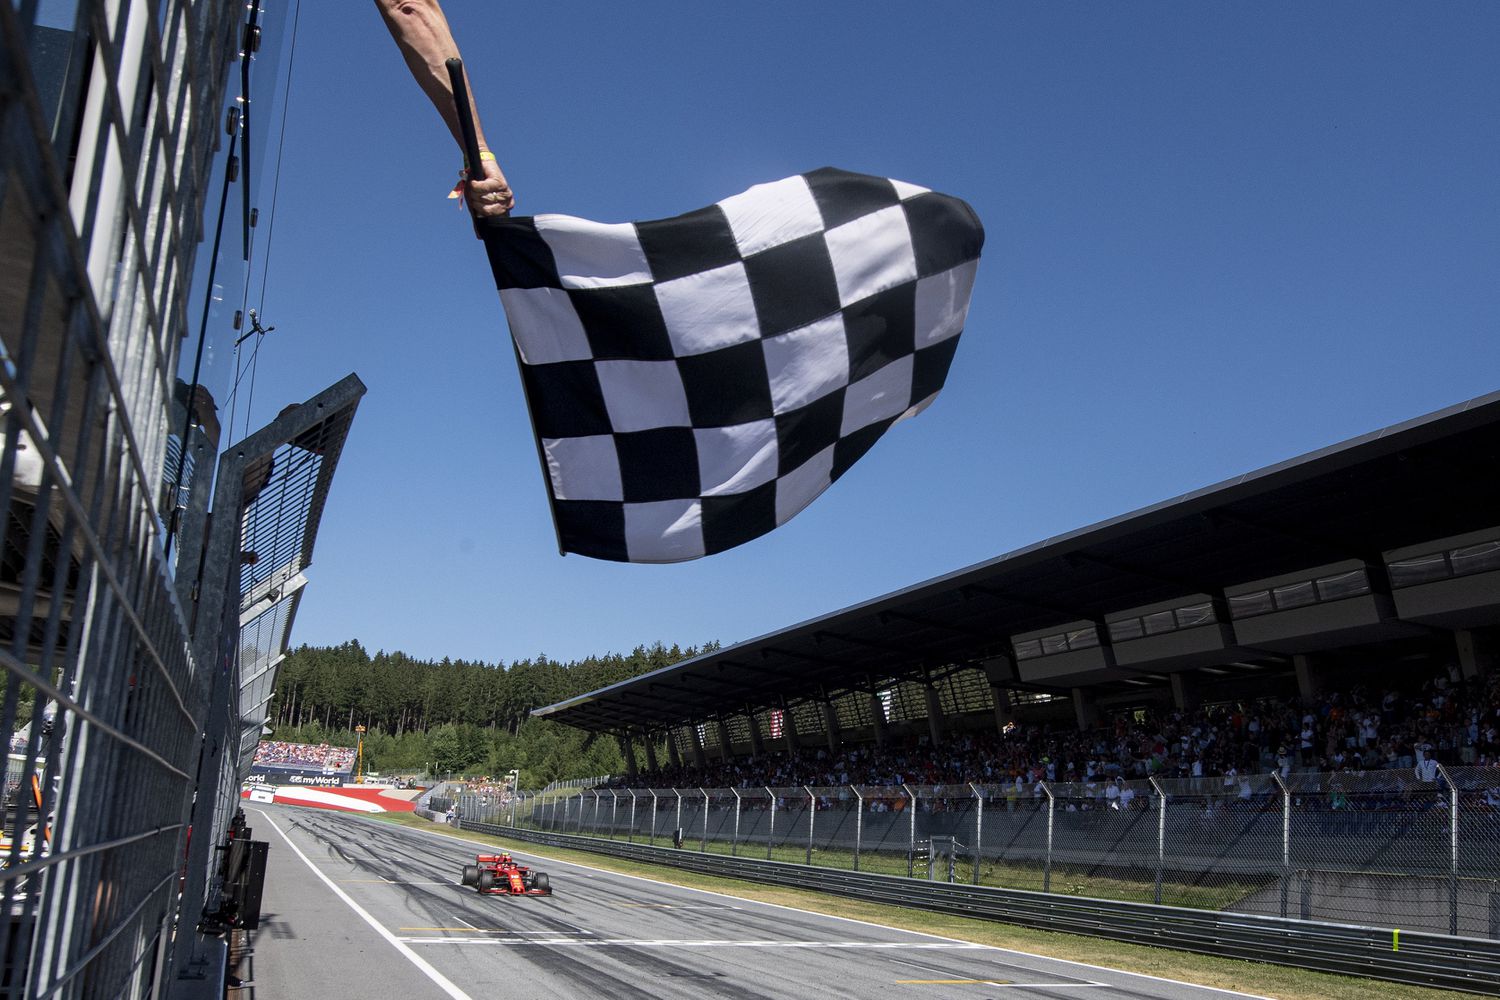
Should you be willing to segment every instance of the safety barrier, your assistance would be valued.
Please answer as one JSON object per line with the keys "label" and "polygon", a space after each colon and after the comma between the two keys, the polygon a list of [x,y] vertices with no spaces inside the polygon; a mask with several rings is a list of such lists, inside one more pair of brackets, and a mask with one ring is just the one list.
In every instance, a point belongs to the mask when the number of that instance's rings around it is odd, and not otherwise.
{"label": "safety barrier", "polygon": [[672,849],[463,821],[461,828],[548,846],[576,849],[716,876],[789,886],[864,900],[1153,946],[1474,993],[1500,994],[1500,942],[1379,928],[1063,896],[1019,890],[946,883]]}

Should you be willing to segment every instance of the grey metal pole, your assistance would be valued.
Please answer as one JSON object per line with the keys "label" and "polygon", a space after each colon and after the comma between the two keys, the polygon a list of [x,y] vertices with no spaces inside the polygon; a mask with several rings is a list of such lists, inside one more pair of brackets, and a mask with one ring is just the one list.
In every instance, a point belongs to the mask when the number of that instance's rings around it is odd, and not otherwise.
{"label": "grey metal pole", "polygon": [[803,790],[809,795],[808,818],[808,824],[809,828],[806,848],[805,863],[810,866],[813,846],[815,816],[816,808],[816,799],[810,788],[804,785]]}
{"label": "grey metal pole", "polygon": [[594,799],[594,816],[592,826],[592,834],[597,837],[599,833],[599,817],[600,801],[601,797],[599,791],[593,791]]}
{"label": "grey metal pole", "polygon": [[1288,902],[1290,882],[1290,810],[1291,806],[1290,791],[1278,772],[1273,771],[1272,776],[1282,794],[1282,872],[1280,894],[1280,916],[1285,919],[1288,914]]}
{"label": "grey metal pole", "polygon": [[1048,800],[1046,830],[1046,853],[1044,863],[1044,869],[1043,892],[1050,892],[1051,871],[1052,867],[1054,846],[1054,825],[1055,797],[1049,785],[1045,782],[1040,782]]}
{"label": "grey metal pole", "polygon": [[915,847],[915,834],[917,799],[915,794],[904,782],[901,786],[906,793],[909,799],[908,807],[909,811],[909,831],[908,858],[912,858]]}
{"label": "grey metal pole", "polygon": [[770,798],[770,805],[769,824],[767,842],[767,860],[771,860],[772,856],[772,847],[774,840],[774,835],[776,811],[776,797],[774,792],[767,785],[766,790]]}
{"label": "grey metal pole", "polygon": [[627,830],[627,843],[633,842],[633,837],[636,827],[636,795],[634,789],[629,789],[631,796],[630,824]]}
{"label": "grey metal pole", "polygon": [[969,785],[976,799],[974,843],[972,854],[973,862],[971,884],[978,885],[980,881],[980,873],[982,854],[982,822],[985,799],[983,793],[972,781]]}
{"label": "grey metal pole", "polygon": [[657,796],[654,789],[648,789],[651,796],[651,809],[650,826],[648,834],[648,846],[654,846],[654,838],[657,814]]}
{"label": "grey metal pole", "polygon": [[1450,866],[1449,889],[1449,933],[1455,937],[1458,933],[1458,879],[1459,857],[1459,795],[1458,788],[1445,768],[1440,764],[1437,770],[1449,788],[1450,798]]}
{"label": "grey metal pole", "polygon": [[1158,904],[1162,903],[1162,889],[1164,862],[1165,826],[1167,803],[1167,794],[1154,776],[1149,780],[1158,797],[1157,861],[1156,865],[1154,895],[1154,902]]}
{"label": "grey metal pole", "polygon": [[680,790],[674,788],[673,791],[677,798],[674,825],[674,846],[676,846],[676,837],[677,831],[682,831],[682,796]]}
{"label": "grey metal pole", "polygon": [[857,872],[860,870],[860,859],[862,844],[862,832],[863,798],[857,787],[850,785],[857,801],[853,870]]}
{"label": "grey metal pole", "polygon": [[[734,825],[731,846],[731,856],[737,856],[737,848],[740,831],[741,798],[736,788],[731,788],[731,791],[735,798]],[[752,725],[754,721],[752,717]]]}
{"label": "grey metal pole", "polygon": [[511,800],[511,819],[510,824],[513,829],[516,825],[516,814],[521,794],[519,790],[513,788]]}
{"label": "grey metal pole", "polygon": [[709,812],[709,796],[705,788],[700,787],[699,790],[703,797],[703,813],[701,853],[707,853]]}
{"label": "grey metal pole", "polygon": [[609,830],[608,839],[615,840],[617,829],[617,818],[618,796],[616,792],[612,789],[610,792],[612,798],[611,819],[611,824]]}
{"label": "grey metal pole", "polygon": [[[577,832],[580,837],[583,833],[584,815],[584,796],[587,792],[581,789],[579,795],[579,812],[577,828]],[[596,814],[597,812],[597,793],[596,795]]]}

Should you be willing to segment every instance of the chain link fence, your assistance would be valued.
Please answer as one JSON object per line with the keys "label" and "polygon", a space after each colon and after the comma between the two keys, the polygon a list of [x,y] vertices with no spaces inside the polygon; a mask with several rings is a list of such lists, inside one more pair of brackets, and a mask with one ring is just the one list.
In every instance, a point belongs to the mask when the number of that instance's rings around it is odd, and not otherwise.
{"label": "chain link fence", "polygon": [[458,796],[455,807],[479,822],[865,872],[902,875],[1069,895],[1500,939],[1500,768],[1430,767],[1426,770],[1272,774],[1202,778],[942,785],[567,790],[564,794],[521,793],[504,806]]}

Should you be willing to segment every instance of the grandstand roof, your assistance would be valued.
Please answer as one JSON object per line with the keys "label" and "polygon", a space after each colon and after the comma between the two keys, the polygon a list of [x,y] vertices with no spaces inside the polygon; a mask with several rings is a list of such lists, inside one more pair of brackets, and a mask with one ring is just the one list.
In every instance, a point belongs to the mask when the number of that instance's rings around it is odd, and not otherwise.
{"label": "grandstand roof", "polygon": [[[943,576],[544,708],[532,713],[591,731],[612,732],[683,724],[855,690],[876,690],[898,679],[1010,657],[1014,637],[1082,621],[1102,622],[1109,615],[1195,594],[1223,595],[1225,588],[1351,559],[1382,565],[1390,550],[1495,527],[1500,518],[1500,391],[1013,551]],[[1088,680],[1060,678],[1056,690]]]}

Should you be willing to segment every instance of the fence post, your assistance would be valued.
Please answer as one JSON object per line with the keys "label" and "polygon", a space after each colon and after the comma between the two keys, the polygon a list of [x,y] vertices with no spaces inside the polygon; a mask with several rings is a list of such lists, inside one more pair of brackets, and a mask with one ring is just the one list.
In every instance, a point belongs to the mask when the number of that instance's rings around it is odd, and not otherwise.
{"label": "fence post", "polygon": [[741,798],[736,788],[731,787],[731,791],[735,798],[734,817],[734,823],[731,844],[731,857],[737,856],[737,848],[740,832]]}
{"label": "fence post", "polygon": [[627,843],[633,843],[633,836],[636,826],[636,795],[634,789],[628,789],[631,797],[630,819],[627,831]]}
{"label": "fence post", "polygon": [[1162,891],[1166,821],[1167,794],[1154,776],[1148,779],[1157,795],[1158,815],[1157,844],[1157,857],[1154,893],[1154,903],[1159,905],[1162,901]]}
{"label": "fence post", "polygon": [[776,811],[776,797],[774,791],[768,786],[764,786],[770,798],[770,805],[769,824],[767,842],[767,860],[772,860],[772,847],[774,840],[774,835]]}
{"label": "fence post", "polygon": [[1050,892],[1050,884],[1054,845],[1054,824],[1055,798],[1049,785],[1045,781],[1040,783],[1048,800],[1046,830],[1046,850],[1044,862],[1043,892]]}
{"label": "fence post", "polygon": [[516,817],[519,800],[521,796],[519,789],[512,789],[511,802],[511,816],[510,825],[513,829],[516,825]]}
{"label": "fence post", "polygon": [[1273,771],[1272,776],[1282,793],[1282,871],[1280,895],[1280,916],[1285,919],[1288,914],[1288,906],[1290,879],[1290,817],[1291,801],[1290,790],[1283,780],[1279,772]]}
{"label": "fence post", "polygon": [[1459,790],[1444,765],[1438,764],[1438,771],[1444,782],[1448,785],[1450,794],[1450,864],[1449,887],[1449,934],[1454,936],[1458,935],[1458,878],[1459,856]]}
{"label": "fence post", "polygon": [[815,815],[816,811],[816,798],[809,786],[804,785],[803,790],[809,795],[808,818],[809,830],[806,848],[805,863],[810,866],[813,847]]}
{"label": "fence post", "polygon": [[700,853],[707,853],[708,830],[709,796],[705,788],[700,787],[699,790],[703,797],[703,805],[702,840]]}
{"label": "fence post", "polygon": [[[579,812],[577,828],[577,832],[580,837],[583,833],[584,815],[584,796],[587,791],[581,789],[579,793]],[[596,796],[596,814],[597,812],[597,794]]]}
{"label": "fence post", "polygon": [[973,862],[971,884],[978,885],[980,881],[982,830],[982,819],[985,802],[984,795],[972,781],[969,785],[976,799],[974,842],[972,852],[972,858]]}
{"label": "fence post", "polygon": [[682,809],[682,796],[680,790],[673,788],[674,793],[677,797],[674,825],[674,846],[677,842],[678,832],[682,830],[682,819],[681,815]]}
{"label": "fence post", "polygon": [[909,838],[907,855],[909,859],[913,857],[916,842],[915,833],[917,801],[916,795],[904,782],[901,786],[908,796],[909,824]]}
{"label": "fence post", "polygon": [[853,870],[857,873],[860,869],[860,857],[862,842],[862,832],[863,798],[857,786],[850,786],[857,800],[855,836],[853,863]]}
{"label": "fence post", "polygon": [[648,833],[648,846],[654,846],[654,837],[657,814],[657,796],[654,789],[647,789],[651,796],[651,808],[650,825]]}
{"label": "fence post", "polygon": [[600,794],[596,789],[593,792],[595,803],[594,816],[592,826],[592,835],[597,837],[599,833],[598,828],[599,824]]}
{"label": "fence post", "polygon": [[609,830],[608,839],[614,840],[616,836],[617,826],[617,818],[618,796],[616,791],[612,789],[610,791],[612,799],[611,818],[611,822]]}

